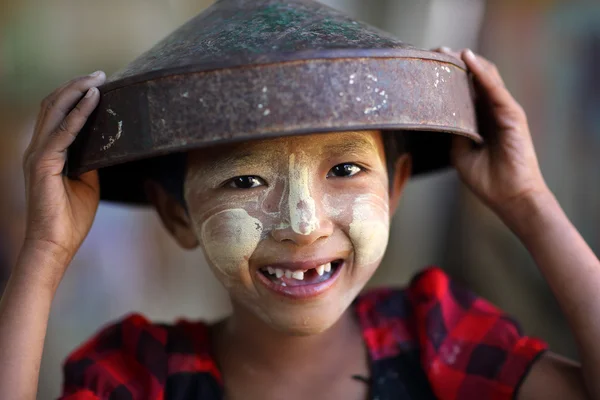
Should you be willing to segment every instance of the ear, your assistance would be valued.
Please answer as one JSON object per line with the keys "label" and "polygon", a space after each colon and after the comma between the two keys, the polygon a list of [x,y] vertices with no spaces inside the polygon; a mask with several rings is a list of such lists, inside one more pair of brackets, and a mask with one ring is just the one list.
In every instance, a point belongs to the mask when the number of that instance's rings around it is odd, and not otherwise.
{"label": "ear", "polygon": [[164,226],[170,233],[181,247],[185,249],[193,249],[197,247],[199,243],[193,228],[192,222],[187,212],[182,204],[166,192],[162,185],[152,180],[145,181],[145,188],[146,196],[153,205],[160,217]]}
{"label": "ear", "polygon": [[402,194],[406,184],[410,178],[412,171],[412,156],[407,152],[399,157],[394,164],[394,178],[391,183],[390,194],[390,216],[394,215],[397,209]]}

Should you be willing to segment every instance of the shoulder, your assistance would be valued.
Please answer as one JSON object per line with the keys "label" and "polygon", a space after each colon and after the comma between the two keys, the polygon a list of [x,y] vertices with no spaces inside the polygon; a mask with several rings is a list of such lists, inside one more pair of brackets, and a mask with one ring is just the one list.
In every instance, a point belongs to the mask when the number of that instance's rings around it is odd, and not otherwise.
{"label": "shoulder", "polygon": [[355,309],[358,315],[368,345],[376,359],[398,355],[400,348],[407,349],[412,349],[420,346],[419,339],[421,330],[427,325],[433,326],[442,322],[440,309],[442,304],[449,304],[449,297],[456,297],[450,304],[457,302],[466,305],[474,302],[474,296],[468,293],[452,293],[458,292],[445,272],[438,267],[428,267],[415,276],[406,287],[396,288],[385,287],[369,290],[357,298],[355,302]]}
{"label": "shoulder", "polygon": [[208,374],[216,380],[221,380],[210,351],[209,328],[205,323],[180,320],[170,325],[153,323],[140,314],[132,314],[103,328],[90,339],[85,342],[68,357],[63,366],[64,377],[63,390],[65,396],[83,391],[91,392],[102,398],[122,392],[127,393],[130,398],[162,398],[166,381],[181,372],[200,372]]}
{"label": "shoulder", "polygon": [[403,325],[411,334],[408,339],[418,340],[418,333],[423,329],[431,331],[433,344],[438,346],[440,341],[446,339],[449,328],[461,327],[472,337],[480,336],[485,331],[493,330],[494,326],[503,327],[510,330],[515,336],[522,333],[518,323],[495,306],[452,280],[440,267],[428,267],[415,276],[405,288],[380,288],[369,291],[358,297],[355,303],[355,307],[363,324],[375,327]]}
{"label": "shoulder", "polygon": [[528,371],[531,364],[547,346],[542,341],[524,336],[517,322],[498,308],[455,282],[440,268],[430,267],[415,276],[404,289],[379,289],[369,292],[357,299],[356,307],[367,344],[375,359],[395,356],[409,348],[418,352],[421,365],[434,392],[442,399],[495,398],[510,398]]}

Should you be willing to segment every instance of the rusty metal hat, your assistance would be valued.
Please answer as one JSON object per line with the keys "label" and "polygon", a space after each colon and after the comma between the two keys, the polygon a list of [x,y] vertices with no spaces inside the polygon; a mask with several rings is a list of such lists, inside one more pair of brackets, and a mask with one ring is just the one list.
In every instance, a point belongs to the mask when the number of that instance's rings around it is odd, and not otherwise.
{"label": "rusty metal hat", "polygon": [[462,62],[449,56],[412,47],[371,26],[353,20],[341,13],[317,2],[308,0],[220,0],[201,14],[192,19],[115,75],[101,89],[101,103],[69,150],[67,170],[71,177],[93,169],[100,169],[102,199],[135,203],[145,202],[142,186],[145,170],[142,160],[196,148],[247,140],[310,133],[357,130],[412,131],[407,136],[416,175],[448,165],[450,133],[464,135],[480,143],[468,75]]}

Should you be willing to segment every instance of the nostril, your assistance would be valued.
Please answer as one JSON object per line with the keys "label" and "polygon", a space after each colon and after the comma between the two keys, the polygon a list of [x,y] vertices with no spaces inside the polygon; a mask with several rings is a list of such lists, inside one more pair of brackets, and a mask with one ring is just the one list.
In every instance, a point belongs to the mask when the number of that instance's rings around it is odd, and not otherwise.
{"label": "nostril", "polygon": [[277,227],[272,230],[270,234],[275,240],[279,242],[294,243],[298,245],[309,245],[320,239],[327,239],[333,231],[333,224],[325,221],[318,221],[314,224],[304,221],[294,228],[290,225]]}
{"label": "nostril", "polygon": [[293,241],[291,236],[289,232],[289,228],[285,227],[287,228],[278,228],[274,229],[271,231],[271,235],[276,241],[281,242],[291,242]]}

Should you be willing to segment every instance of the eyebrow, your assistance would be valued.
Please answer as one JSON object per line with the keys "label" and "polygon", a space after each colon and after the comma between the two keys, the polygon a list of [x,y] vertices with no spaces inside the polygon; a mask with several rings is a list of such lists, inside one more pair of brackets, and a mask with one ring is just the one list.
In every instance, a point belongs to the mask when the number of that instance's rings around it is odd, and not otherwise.
{"label": "eyebrow", "polygon": [[[376,149],[373,142],[361,136],[348,134],[344,141],[325,145],[322,149],[325,154],[358,154],[367,152]],[[221,168],[225,165],[235,169],[245,166],[249,163],[260,164],[267,164],[271,159],[270,154],[259,151],[246,150],[227,155],[223,157],[219,157],[214,166]]]}
{"label": "eyebrow", "polygon": [[247,165],[249,163],[266,163],[269,159],[268,155],[260,152],[247,151],[243,151],[243,152],[231,154],[219,159],[216,163],[221,167],[225,165],[235,168]]}
{"label": "eyebrow", "polygon": [[231,155],[228,155],[219,160],[220,163],[225,163],[230,164],[237,163],[241,163],[245,162],[250,161],[257,158],[258,155],[256,153],[248,152],[242,152],[244,153],[239,153]]}
{"label": "eyebrow", "polygon": [[331,153],[340,154],[347,153],[351,154],[362,153],[369,150],[374,150],[375,148],[374,144],[370,141],[362,137],[350,136],[346,141],[339,143],[332,144],[324,146],[323,150],[326,153]]}

